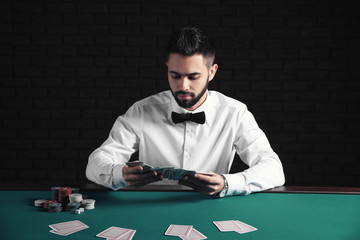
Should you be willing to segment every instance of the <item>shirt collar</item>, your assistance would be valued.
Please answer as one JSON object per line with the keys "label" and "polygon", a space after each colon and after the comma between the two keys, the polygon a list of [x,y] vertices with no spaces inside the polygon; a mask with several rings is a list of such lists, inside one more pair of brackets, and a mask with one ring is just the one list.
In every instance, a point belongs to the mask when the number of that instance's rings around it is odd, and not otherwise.
{"label": "shirt collar", "polygon": [[210,93],[207,89],[207,96],[205,100],[203,103],[201,103],[203,104],[193,111],[189,111],[184,108],[179,106],[172,94],[170,91],[171,97],[171,108],[169,112],[169,116],[171,120],[171,112],[173,111],[179,113],[185,114],[186,113],[196,113],[204,111],[206,116],[206,122],[207,122],[211,121],[211,117],[212,115],[210,111],[212,105],[212,101],[211,92]]}

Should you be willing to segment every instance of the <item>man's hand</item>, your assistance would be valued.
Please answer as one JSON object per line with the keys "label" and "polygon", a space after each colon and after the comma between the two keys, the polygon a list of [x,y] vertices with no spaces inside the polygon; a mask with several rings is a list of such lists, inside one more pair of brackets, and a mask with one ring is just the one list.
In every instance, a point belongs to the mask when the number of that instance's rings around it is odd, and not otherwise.
{"label": "man's hand", "polygon": [[224,180],[222,176],[218,174],[214,173],[212,174],[214,175],[208,175],[196,173],[195,172],[194,176],[186,176],[181,180],[179,180],[179,184],[193,188],[195,190],[204,194],[211,195],[215,195],[219,193],[224,187]]}
{"label": "man's hand", "polygon": [[135,187],[140,187],[148,184],[154,182],[162,180],[162,175],[158,175],[155,171],[153,171],[142,173],[140,172],[143,170],[142,166],[138,166],[130,167],[126,165],[122,168],[122,173],[125,181],[127,182],[128,186]]}

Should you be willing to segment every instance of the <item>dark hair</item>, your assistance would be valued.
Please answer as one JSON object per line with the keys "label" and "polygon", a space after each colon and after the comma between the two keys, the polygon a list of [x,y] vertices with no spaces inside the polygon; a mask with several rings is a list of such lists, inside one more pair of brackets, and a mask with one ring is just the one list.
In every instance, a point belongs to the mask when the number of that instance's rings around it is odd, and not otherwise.
{"label": "dark hair", "polygon": [[171,36],[169,40],[165,49],[166,58],[167,62],[171,53],[175,53],[180,54],[186,56],[191,56],[195,54],[201,54],[205,58],[209,59],[210,67],[213,63],[215,58],[215,47],[213,42],[205,32],[198,28],[192,27],[184,27],[174,32]]}

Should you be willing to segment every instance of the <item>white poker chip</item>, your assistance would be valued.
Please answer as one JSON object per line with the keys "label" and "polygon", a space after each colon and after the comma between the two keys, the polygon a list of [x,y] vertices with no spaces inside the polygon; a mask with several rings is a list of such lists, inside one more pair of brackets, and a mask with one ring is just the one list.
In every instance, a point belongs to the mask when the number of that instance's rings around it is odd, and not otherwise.
{"label": "white poker chip", "polygon": [[84,209],[89,210],[94,209],[95,207],[95,200],[93,199],[84,199],[81,204]]}
{"label": "white poker chip", "polygon": [[69,197],[70,202],[79,203],[83,201],[83,199],[82,194],[78,193],[72,193],[74,194],[70,194]]}
{"label": "white poker chip", "polygon": [[38,199],[34,201],[34,205],[37,207],[43,207],[45,201],[48,201],[45,199]]}
{"label": "white poker chip", "polygon": [[95,204],[95,199],[84,199],[82,202],[82,204]]}
{"label": "white poker chip", "polygon": [[83,209],[90,210],[96,208],[92,205],[87,205],[83,206],[85,208]]}

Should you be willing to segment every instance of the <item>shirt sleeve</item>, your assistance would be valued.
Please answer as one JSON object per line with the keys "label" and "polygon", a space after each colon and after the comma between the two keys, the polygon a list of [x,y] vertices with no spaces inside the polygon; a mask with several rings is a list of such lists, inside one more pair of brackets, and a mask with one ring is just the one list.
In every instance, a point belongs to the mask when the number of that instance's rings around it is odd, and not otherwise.
{"label": "shirt sleeve", "polygon": [[89,156],[88,162],[86,170],[86,175],[89,180],[101,185],[111,188],[115,190],[128,186],[122,175],[122,169],[133,153],[138,150],[139,142],[139,137],[137,129],[140,129],[141,119],[139,115],[139,109],[134,105],[123,115],[117,118],[116,122],[114,124],[106,141]]}
{"label": "shirt sleeve", "polygon": [[238,114],[237,125],[237,134],[234,145],[237,153],[243,162],[247,164],[250,167],[245,171],[233,174],[225,174],[224,176],[228,182],[228,190],[227,195],[247,195],[253,192],[263,191],[267,189],[283,185],[285,183],[285,179],[282,164],[277,154],[273,151],[267,138],[263,131],[260,129],[253,116],[246,107]]}

